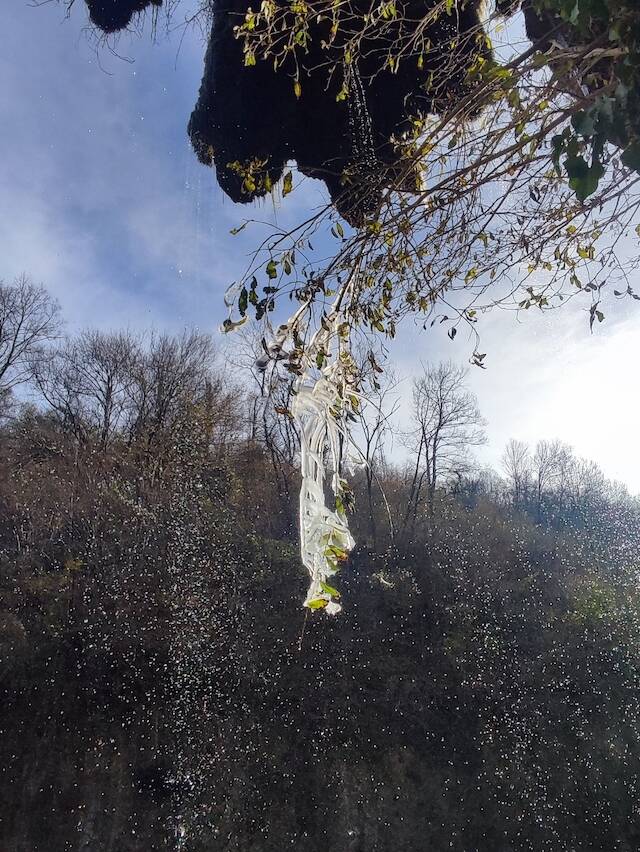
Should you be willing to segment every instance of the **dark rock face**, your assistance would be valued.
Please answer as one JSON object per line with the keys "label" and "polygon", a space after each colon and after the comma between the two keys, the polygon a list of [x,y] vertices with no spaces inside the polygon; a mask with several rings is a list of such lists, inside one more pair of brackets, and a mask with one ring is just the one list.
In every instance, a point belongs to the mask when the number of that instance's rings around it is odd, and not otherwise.
{"label": "dark rock face", "polygon": [[134,15],[150,6],[162,6],[162,0],[85,0],[92,23],[106,33],[114,33],[127,27]]}
{"label": "dark rock face", "polygon": [[[280,177],[287,160],[295,159],[301,173],[324,181],[339,212],[354,225],[360,224],[365,214],[373,213],[400,159],[391,137],[399,137],[408,129],[410,116],[441,112],[451,100],[458,99],[468,91],[465,74],[478,55],[490,55],[482,36],[477,0],[458,4],[454,14],[441,16],[426,34],[433,46],[419,69],[415,55],[401,61],[395,73],[381,66],[391,41],[405,39],[434,4],[430,3],[407,3],[399,20],[387,28],[383,39],[368,38],[363,44],[358,67],[353,66],[347,99],[337,100],[342,82],[339,74],[328,80],[326,65],[340,62],[342,46],[322,48],[324,24],[317,24],[307,53],[301,56],[300,96],[296,98],[287,65],[275,72],[270,62],[257,59],[256,65],[245,68],[241,44],[235,37],[233,27],[241,23],[249,6],[246,0],[218,0],[198,101],[187,128],[200,162],[215,166],[219,185],[234,202],[247,203],[265,194]],[[369,4],[355,3],[353,12],[361,17],[369,11]]]}
{"label": "dark rock face", "polygon": [[[276,72],[270,58],[246,67],[241,43],[233,29],[244,21],[250,0],[210,0],[215,15],[198,101],[189,121],[188,133],[199,161],[215,167],[220,188],[236,203],[247,203],[267,194],[280,178],[288,160],[295,160],[301,173],[324,181],[337,211],[356,228],[378,209],[384,189],[392,185],[411,191],[416,186],[417,176],[404,162],[398,144],[411,126],[411,118],[439,114],[470,92],[467,73],[478,57],[491,58],[480,17],[481,0],[454,0],[450,14],[441,14],[435,21],[425,23],[437,0],[407,0],[394,18],[361,39],[358,59],[350,67],[350,79],[342,81],[341,66],[346,42],[331,36],[329,21],[312,22],[308,46],[297,55],[299,93],[294,92],[292,67],[285,62]],[[547,52],[555,42],[570,44],[576,36],[572,28],[551,11],[537,9],[532,0],[496,0],[497,11],[509,17],[521,7],[527,35],[536,49]],[[135,14],[151,6],[161,7],[163,0],[85,0],[92,22],[107,34],[127,27]],[[430,46],[419,63],[415,53],[401,58],[393,71],[384,62],[394,54],[393,45],[408,45],[419,30]],[[370,0],[350,0],[348,34],[360,27],[376,5]],[[635,120],[630,128],[617,124],[608,131],[607,140],[622,148],[639,131]],[[598,80],[612,76],[611,60],[590,69]],[[591,91],[600,84],[587,81],[583,84]]]}
{"label": "dark rock face", "polygon": [[[200,162],[215,166],[219,185],[234,202],[246,203],[266,194],[281,177],[287,160],[295,160],[302,174],[323,180],[337,209],[352,225],[361,225],[365,216],[374,213],[385,187],[396,181],[400,157],[395,142],[410,126],[410,116],[441,112],[449,103],[467,93],[466,72],[478,55],[489,56],[479,17],[480,0],[459,0],[450,15],[441,15],[424,33],[432,45],[419,68],[416,55],[402,59],[395,71],[381,67],[392,42],[404,43],[434,6],[434,0],[408,0],[395,22],[388,22],[383,35],[364,39],[357,68],[354,64],[346,98],[337,99],[343,83],[339,73],[330,78],[326,68],[340,63],[344,45],[331,42],[328,22],[315,24],[308,50],[301,57],[299,98],[294,92],[290,67],[274,70],[270,61],[257,60],[256,66],[245,67],[241,42],[235,36],[234,27],[242,23],[249,6],[248,0],[214,0],[214,18],[197,105],[192,114],[187,131]],[[162,0],[85,0],[92,23],[107,34],[126,28],[135,14],[151,6],[162,6]],[[370,0],[353,0],[350,12],[359,21],[372,10]],[[415,175],[407,174],[406,187],[415,186]]]}
{"label": "dark rock face", "polygon": [[[188,132],[199,161],[207,165],[216,164],[218,180],[223,191],[235,202],[245,202],[265,193],[269,186],[280,179],[285,163],[292,155],[291,140],[293,136],[295,99],[289,78],[275,72],[268,62],[254,68],[245,68],[241,44],[234,36],[233,27],[242,22],[247,5],[241,14],[228,3],[219,3],[205,59],[205,69],[197,105],[190,118]],[[250,176],[242,173],[242,166],[250,170]],[[251,191],[251,179],[256,185]]]}

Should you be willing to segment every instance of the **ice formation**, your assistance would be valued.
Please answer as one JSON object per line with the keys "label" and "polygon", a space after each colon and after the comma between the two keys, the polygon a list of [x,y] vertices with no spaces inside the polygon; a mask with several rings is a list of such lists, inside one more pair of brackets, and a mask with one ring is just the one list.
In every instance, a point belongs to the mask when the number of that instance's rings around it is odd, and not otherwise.
{"label": "ice formation", "polygon": [[[350,402],[343,396],[347,388],[351,362],[350,354],[340,345],[341,339],[335,328],[338,323],[336,317],[327,332],[323,328],[322,345],[331,344],[331,335],[339,342],[331,364],[321,369],[319,378],[309,378],[309,365],[296,384],[292,413],[299,430],[301,450],[300,533],[301,558],[310,575],[310,583],[304,605],[312,609],[323,608],[329,614],[340,612],[339,593],[331,584],[339,566],[355,543],[349,530],[343,496],[345,490],[340,476],[344,444],[349,440],[344,421],[345,408]],[[325,476],[329,469],[331,473],[331,489],[335,502],[335,509],[327,505],[325,493]]]}
{"label": "ice formation", "polygon": [[[290,357],[298,360],[290,413],[297,427],[300,441],[301,485],[299,503],[299,526],[301,559],[311,578],[304,605],[310,609],[322,609],[330,615],[341,611],[340,592],[331,584],[355,543],[348,526],[347,513],[351,497],[350,489],[341,475],[343,468],[350,471],[361,462],[349,450],[352,444],[347,423],[349,415],[360,406],[356,366],[350,352],[350,324],[348,310],[340,306],[346,303],[356,275],[351,274],[329,314],[323,316],[316,332],[302,350],[287,352],[287,345],[299,338],[312,303],[306,302],[263,343],[268,354],[256,362],[261,370]],[[222,327],[222,331],[232,331],[241,324],[227,319]],[[233,304],[235,291],[232,285],[225,298],[228,307]],[[330,477],[327,489],[327,473]]]}

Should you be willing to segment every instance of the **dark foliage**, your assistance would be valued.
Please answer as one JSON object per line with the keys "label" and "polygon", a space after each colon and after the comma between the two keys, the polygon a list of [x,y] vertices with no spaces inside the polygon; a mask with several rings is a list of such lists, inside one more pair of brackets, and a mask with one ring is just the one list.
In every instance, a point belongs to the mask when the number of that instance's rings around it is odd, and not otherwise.
{"label": "dark foliage", "polygon": [[104,32],[110,34],[126,28],[136,13],[141,12],[150,6],[160,7],[163,0],[85,0],[92,23]]}
{"label": "dark foliage", "polygon": [[[247,0],[219,0],[213,5],[214,19],[198,101],[187,128],[194,149],[202,164],[215,165],[219,186],[235,202],[246,203],[266,194],[282,175],[287,160],[295,160],[301,173],[324,181],[337,208],[346,220],[357,226],[379,206],[382,190],[396,179],[401,156],[395,143],[409,127],[411,116],[438,113],[467,90],[466,72],[478,55],[490,55],[480,27],[479,0],[466,0],[433,23],[425,35],[433,45],[421,68],[414,57],[404,59],[394,71],[379,67],[388,43],[406,38],[430,9],[417,2],[407,3],[395,26],[387,27],[384,39],[367,38],[362,44],[362,58],[355,67],[347,98],[336,100],[343,83],[336,74],[328,80],[327,64],[339,62],[342,48],[338,42],[323,48],[323,41],[329,38],[329,22],[317,24],[308,49],[302,55],[300,97],[294,95],[290,70],[286,64],[276,72],[268,60],[246,68],[241,43],[235,36],[234,27],[242,23],[249,6]],[[162,0],[86,0],[92,22],[107,34],[126,28],[134,15],[151,5],[162,6]],[[353,13],[360,19],[371,11],[367,1],[353,3]],[[416,183],[414,175],[405,176],[408,189]],[[442,79],[442,65],[447,65],[446,79]]]}
{"label": "dark foliage", "polygon": [[[309,615],[306,626],[300,604],[306,583],[290,533],[296,510],[281,499],[268,449],[244,434],[242,397],[202,362],[202,341],[195,335],[155,340],[147,354],[130,344],[126,361],[120,357],[126,338],[85,334],[73,351],[75,372],[98,356],[126,364],[112,388],[108,431],[87,390],[55,409],[29,410],[0,428],[0,849],[4,852],[152,852],[159,849],[203,852],[409,852],[535,852],[636,850],[640,844],[637,814],[640,774],[638,505],[609,493],[594,466],[541,492],[530,479],[514,493],[470,477],[437,492],[430,512],[421,504],[411,529],[399,531],[409,484],[399,471],[379,470],[399,532],[392,546],[384,532],[385,512],[378,500],[378,550],[367,547],[367,500],[353,518],[360,547],[341,577],[345,611],[334,619]],[[46,386],[53,400],[56,377],[52,373]],[[68,366],[61,382],[66,387],[75,374]]]}
{"label": "dark foliage", "polygon": [[576,42],[577,32],[554,10],[545,6],[543,0],[501,0],[497,0],[496,7],[499,13],[508,17],[514,15],[518,10],[522,10],[527,37],[536,49],[545,52],[551,48],[554,42],[560,45],[569,45]]}
{"label": "dark foliage", "polygon": [[[337,100],[342,84],[339,74],[327,79],[326,63],[338,62],[342,52],[339,43],[323,49],[323,39],[328,39],[329,23],[316,24],[308,51],[301,54],[302,66],[299,98],[294,93],[290,71],[286,64],[274,72],[271,62],[258,60],[254,66],[244,67],[242,48],[232,29],[243,21],[249,5],[245,0],[217,4],[199,99],[189,124],[189,134],[200,161],[208,165],[214,164],[220,186],[235,202],[248,202],[264,194],[278,180],[288,159],[295,159],[301,173],[324,180],[340,213],[353,224],[360,224],[364,215],[375,211],[383,191],[401,158],[390,138],[400,138],[408,128],[410,116],[437,113],[466,90],[465,72],[479,54],[489,55],[481,35],[477,1],[458,4],[453,14],[441,17],[426,34],[434,46],[420,69],[415,57],[402,60],[396,72],[381,67],[381,56],[390,40],[405,38],[429,9],[417,4],[407,4],[403,15],[378,44],[373,37],[364,41],[358,67],[354,69],[348,97]],[[370,10],[368,6],[355,4],[354,13],[361,16]],[[446,81],[437,74],[447,64]],[[452,56],[451,44],[459,43]]]}
{"label": "dark foliage", "polygon": [[[479,59],[491,60],[491,53],[479,16],[480,0],[452,0],[444,13],[424,28],[425,18],[435,4],[411,2],[396,7],[384,27],[362,36],[364,24],[374,8],[367,0],[353,0],[345,5],[348,12],[347,36],[360,31],[358,53],[343,81],[345,39],[340,27],[335,33],[327,16],[315,19],[296,52],[297,64],[289,57],[274,70],[273,57],[245,56],[234,27],[241,26],[251,8],[246,0],[210,0],[214,18],[199,97],[188,126],[191,142],[201,163],[215,166],[220,187],[234,202],[248,202],[265,195],[281,177],[287,160],[295,160],[301,173],[324,181],[337,211],[356,228],[378,209],[385,188],[415,189],[419,177],[404,156],[406,136],[413,118],[441,112],[469,91],[468,72]],[[526,31],[535,49],[552,54],[556,45],[578,49],[568,64],[550,55],[548,62],[577,104],[570,123],[551,139],[552,157],[559,172],[564,165],[570,184],[581,202],[596,191],[609,161],[608,144],[620,149],[622,164],[640,173],[640,19],[636,2],[619,0],[496,0],[497,11],[508,16],[522,8]],[[163,0],[86,0],[93,23],[108,34],[126,27],[134,14]],[[425,55],[396,53],[399,45],[408,46],[419,30],[430,46]],[[594,61],[592,48],[608,50],[608,56]],[[585,94],[594,96],[584,109],[579,104]],[[467,117],[473,117],[474,107],[469,107]]]}
{"label": "dark foliage", "polygon": [[[234,27],[241,24],[250,5],[244,0],[219,0],[213,4],[214,19],[198,101],[189,121],[188,133],[199,160],[206,165],[215,165],[219,184],[232,201],[246,203],[266,194],[282,175],[287,160],[294,159],[303,174],[323,180],[335,205],[346,220],[357,226],[379,205],[383,188],[395,178],[401,156],[391,138],[400,139],[410,125],[410,116],[440,112],[451,99],[459,98],[466,90],[465,73],[478,55],[490,55],[480,27],[479,0],[466,0],[433,23],[425,35],[433,45],[422,67],[418,67],[415,57],[403,60],[394,71],[379,66],[387,44],[406,38],[429,10],[419,3],[408,2],[396,25],[387,29],[384,39],[367,38],[362,45],[363,57],[355,68],[349,97],[336,100],[342,84],[337,75],[328,80],[326,66],[340,60],[340,48],[322,46],[329,37],[329,22],[318,24],[302,60],[302,94],[296,99],[287,67],[274,71],[270,61],[259,61],[255,66],[245,67],[241,43],[235,36]],[[152,5],[161,6],[163,0],[86,0],[91,21],[106,34],[127,28],[134,14]],[[353,13],[361,19],[371,11],[367,2],[353,3]],[[447,67],[447,81],[438,78],[444,63]],[[407,176],[408,186],[415,178]]]}
{"label": "dark foliage", "polygon": [[[637,3],[624,0],[578,0],[574,3],[558,0],[503,0],[496,5],[502,13],[513,14],[520,6],[524,16],[526,32],[534,47],[543,52],[550,51],[554,45],[573,47],[592,44],[600,49],[617,47],[621,56],[590,63],[583,72],[572,71],[551,60],[550,65],[558,73],[566,76],[570,88],[601,95],[588,112],[578,111],[571,122],[578,137],[572,137],[566,130],[563,138],[558,136],[554,141],[558,158],[560,151],[568,153],[567,171],[573,180],[581,180],[588,176],[597,184],[602,172],[603,151],[607,142],[624,151],[621,160],[630,168],[640,171],[640,56],[640,14]],[[577,157],[576,138],[590,142],[592,159],[589,167],[582,157]]]}
{"label": "dark foliage", "polygon": [[[199,160],[206,165],[217,164],[217,175],[221,188],[235,202],[250,201],[280,179],[285,163],[293,154],[291,143],[294,133],[295,98],[289,78],[275,72],[269,62],[253,68],[245,68],[241,43],[234,36],[233,28],[243,21],[244,8],[221,2],[215,13],[214,23],[205,58],[205,70],[198,101],[189,121],[188,132]],[[249,176],[246,172],[253,160],[254,165]],[[254,181],[256,189],[250,190],[250,180]],[[236,168],[229,167],[236,162]]]}
{"label": "dark foliage", "polygon": [[[234,28],[242,26],[251,8],[247,0],[212,0],[213,22],[199,98],[188,125],[190,140],[201,163],[215,166],[220,187],[234,202],[247,203],[268,193],[282,175],[286,162],[295,160],[301,173],[324,181],[337,211],[356,228],[377,211],[385,188],[415,189],[418,177],[406,160],[406,135],[414,118],[441,113],[469,91],[468,71],[481,59],[491,60],[491,52],[479,16],[480,0],[459,0],[420,32],[431,47],[418,59],[414,53],[393,55],[394,46],[410,44],[434,5],[406,2],[379,29],[361,36],[357,54],[343,80],[345,45],[353,31],[364,33],[364,23],[373,8],[367,0],[352,0],[346,6],[350,19],[345,31],[334,32],[327,15],[311,22],[308,40],[296,50],[297,65],[290,56],[274,70],[273,57],[247,56]],[[606,169],[608,143],[622,150],[623,164],[640,171],[640,88],[638,78],[640,47],[640,17],[632,3],[588,0],[497,0],[497,11],[508,16],[522,8],[526,31],[535,49],[546,52],[558,45],[569,47],[614,47],[610,56],[599,61],[575,60],[570,68],[549,57],[550,66],[566,83],[567,91],[580,101],[580,92],[600,95],[588,109],[576,108],[572,123],[551,139],[554,161],[558,170],[562,159],[572,186],[582,201],[595,191]],[[93,23],[110,34],[127,26],[134,14],[163,0],[86,0]],[[590,149],[590,163],[581,153]]]}

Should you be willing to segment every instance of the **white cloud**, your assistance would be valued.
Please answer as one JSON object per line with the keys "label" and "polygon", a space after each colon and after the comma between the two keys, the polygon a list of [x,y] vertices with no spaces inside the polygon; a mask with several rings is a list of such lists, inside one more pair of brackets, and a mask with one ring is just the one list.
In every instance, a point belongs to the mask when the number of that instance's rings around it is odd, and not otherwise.
{"label": "white cloud", "polygon": [[[640,401],[637,365],[640,358],[640,305],[635,301],[610,302],[605,307],[607,318],[590,333],[587,312],[577,301],[547,314],[524,312],[518,320],[515,314],[497,311],[480,319],[481,351],[487,353],[485,370],[469,367],[469,386],[477,396],[487,424],[489,443],[478,455],[497,468],[505,444],[512,437],[534,444],[539,439],[558,438],[572,445],[577,453],[597,461],[608,476],[626,482],[633,491],[640,492],[640,456],[637,437],[640,433]],[[427,331],[412,331],[393,352],[402,375],[415,375],[420,369],[420,363],[448,358],[465,363],[473,350],[474,341],[459,335],[453,343],[436,327]],[[403,390],[405,405],[409,405],[410,389],[408,381]]]}

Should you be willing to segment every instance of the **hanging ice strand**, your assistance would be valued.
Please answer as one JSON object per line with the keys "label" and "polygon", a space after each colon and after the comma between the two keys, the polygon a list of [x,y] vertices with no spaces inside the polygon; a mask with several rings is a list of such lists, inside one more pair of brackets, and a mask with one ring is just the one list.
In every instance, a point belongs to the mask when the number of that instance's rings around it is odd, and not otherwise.
{"label": "hanging ice strand", "polygon": [[[331,615],[340,611],[339,593],[333,584],[335,575],[355,543],[349,529],[346,514],[351,494],[341,474],[345,446],[349,445],[348,414],[358,403],[355,366],[349,350],[349,323],[338,309],[323,320],[322,325],[305,351],[302,373],[296,382],[291,413],[299,429],[301,453],[300,528],[301,559],[310,574],[310,583],[304,603],[309,609],[323,609]],[[331,489],[335,506],[327,506],[325,494],[325,474],[331,473]]]}
{"label": "hanging ice strand", "polygon": [[[342,287],[328,315],[323,314],[319,327],[305,347],[295,346],[312,307],[312,300],[301,305],[288,322],[280,326],[269,341],[262,340],[267,354],[255,362],[261,370],[273,368],[278,361],[293,357],[297,366],[291,414],[298,429],[300,445],[301,484],[299,504],[301,559],[309,573],[310,582],[303,606],[333,614],[341,610],[339,591],[333,586],[334,578],[355,543],[348,526],[347,511],[352,501],[352,493],[341,474],[343,466],[350,470],[360,462],[344,451],[352,444],[348,421],[360,406],[358,371],[350,351],[351,325],[349,311],[359,270],[355,269]],[[229,309],[233,306],[239,285],[232,285],[224,296]],[[233,331],[245,321],[244,316],[240,321],[224,320],[222,331]],[[325,479],[330,472],[331,505],[326,504]],[[289,341],[294,352],[286,352]]]}
{"label": "hanging ice strand", "polygon": [[[319,326],[308,343],[297,351],[297,378],[295,382],[291,414],[298,428],[300,443],[301,486],[299,501],[299,526],[301,559],[310,576],[310,582],[303,606],[333,614],[340,611],[340,593],[335,587],[335,576],[355,543],[348,526],[347,512],[352,502],[352,493],[342,475],[343,466],[349,471],[359,462],[347,452],[351,444],[349,419],[359,407],[358,380],[359,373],[350,351],[351,319],[349,313],[359,269],[355,268],[342,286],[328,314],[323,314]],[[285,325],[280,326],[270,349],[275,360],[283,357],[286,340],[299,341],[302,325],[312,306],[309,301],[301,306]],[[325,482],[330,474],[330,506],[326,503]]]}

